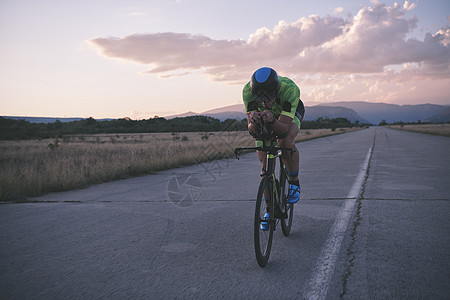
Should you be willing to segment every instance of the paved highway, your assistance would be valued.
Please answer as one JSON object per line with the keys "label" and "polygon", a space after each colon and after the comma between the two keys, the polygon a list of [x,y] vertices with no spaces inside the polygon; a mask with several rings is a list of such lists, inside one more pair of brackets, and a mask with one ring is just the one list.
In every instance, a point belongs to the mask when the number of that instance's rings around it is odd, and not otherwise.
{"label": "paved highway", "polygon": [[178,298],[189,299],[222,298],[232,299],[267,298],[310,299],[450,299],[450,138],[391,130],[381,126],[300,143],[302,199],[296,206],[291,236],[285,238],[279,230],[275,232],[272,253],[267,268],[259,268],[253,253],[252,219],[260,166],[254,153],[244,154],[240,160],[225,160],[162,172],[157,174],[113,182],[69,192],[53,194],[33,199],[34,203],[0,205],[0,299],[7,299],[167,299]]}

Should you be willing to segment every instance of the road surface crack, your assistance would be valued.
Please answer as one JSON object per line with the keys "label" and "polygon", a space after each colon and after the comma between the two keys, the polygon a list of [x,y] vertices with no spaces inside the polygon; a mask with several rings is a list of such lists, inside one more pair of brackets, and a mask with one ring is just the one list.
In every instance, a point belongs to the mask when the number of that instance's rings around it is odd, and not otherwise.
{"label": "road surface crack", "polygon": [[347,260],[348,264],[344,274],[342,278],[342,290],[340,294],[340,298],[344,298],[347,292],[349,279],[352,273],[356,258],[355,251],[355,246],[357,239],[358,228],[362,221],[361,211],[362,209],[362,202],[364,199],[365,190],[368,179],[369,178],[371,161],[374,150],[376,137],[376,131],[373,139],[372,150],[368,164],[366,173],[359,196],[357,198],[357,207],[355,216],[355,220],[352,227],[350,235],[350,241],[348,247],[346,251],[347,255]]}

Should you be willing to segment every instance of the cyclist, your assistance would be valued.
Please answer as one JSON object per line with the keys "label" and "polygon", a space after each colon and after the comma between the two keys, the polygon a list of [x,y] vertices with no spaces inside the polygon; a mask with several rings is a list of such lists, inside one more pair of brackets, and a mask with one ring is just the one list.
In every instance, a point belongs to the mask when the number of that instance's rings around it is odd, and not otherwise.
{"label": "cyclist", "polygon": [[[288,172],[289,190],[289,195],[287,199],[287,203],[294,204],[299,200],[300,194],[300,186],[298,177],[299,167],[299,153],[294,143],[294,140],[299,131],[305,110],[304,105],[300,98],[300,89],[291,79],[277,75],[276,71],[271,68],[264,67],[255,71],[251,77],[251,81],[246,84],[243,89],[243,100],[246,110],[249,132],[253,137],[257,138],[260,131],[261,119],[267,124],[279,138],[277,141],[280,147],[296,149],[293,154],[287,151],[282,154],[282,158]],[[263,167],[265,162],[266,153],[258,150],[257,155]],[[261,146],[262,142],[257,140],[257,147]]]}

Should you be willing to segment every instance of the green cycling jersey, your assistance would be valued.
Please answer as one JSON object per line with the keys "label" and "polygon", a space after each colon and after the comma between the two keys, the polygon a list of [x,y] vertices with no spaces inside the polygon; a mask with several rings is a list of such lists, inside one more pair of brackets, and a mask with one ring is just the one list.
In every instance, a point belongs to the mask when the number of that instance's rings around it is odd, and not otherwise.
{"label": "green cycling jersey", "polygon": [[[280,84],[280,88],[274,106],[270,110],[277,119],[281,115],[287,116],[293,119],[293,122],[297,124],[300,129],[300,120],[296,113],[299,105],[300,99],[300,89],[290,78],[278,76]],[[243,92],[243,100],[245,107],[247,113],[253,111],[262,111],[266,110],[261,103],[255,100],[252,94],[250,83],[249,81],[244,87]]]}

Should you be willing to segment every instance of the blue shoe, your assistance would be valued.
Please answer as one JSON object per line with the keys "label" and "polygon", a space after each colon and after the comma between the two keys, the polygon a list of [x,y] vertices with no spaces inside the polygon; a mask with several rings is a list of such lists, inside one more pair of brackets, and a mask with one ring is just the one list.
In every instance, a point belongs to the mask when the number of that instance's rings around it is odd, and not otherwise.
{"label": "blue shoe", "polygon": [[269,229],[269,222],[268,222],[270,214],[269,213],[265,213],[264,217],[264,221],[261,222],[260,226],[261,230],[266,231],[270,230]]}
{"label": "blue shoe", "polygon": [[294,204],[298,202],[300,198],[300,187],[296,185],[292,184],[290,184],[289,187],[289,194],[286,200],[286,203],[290,204]]}

